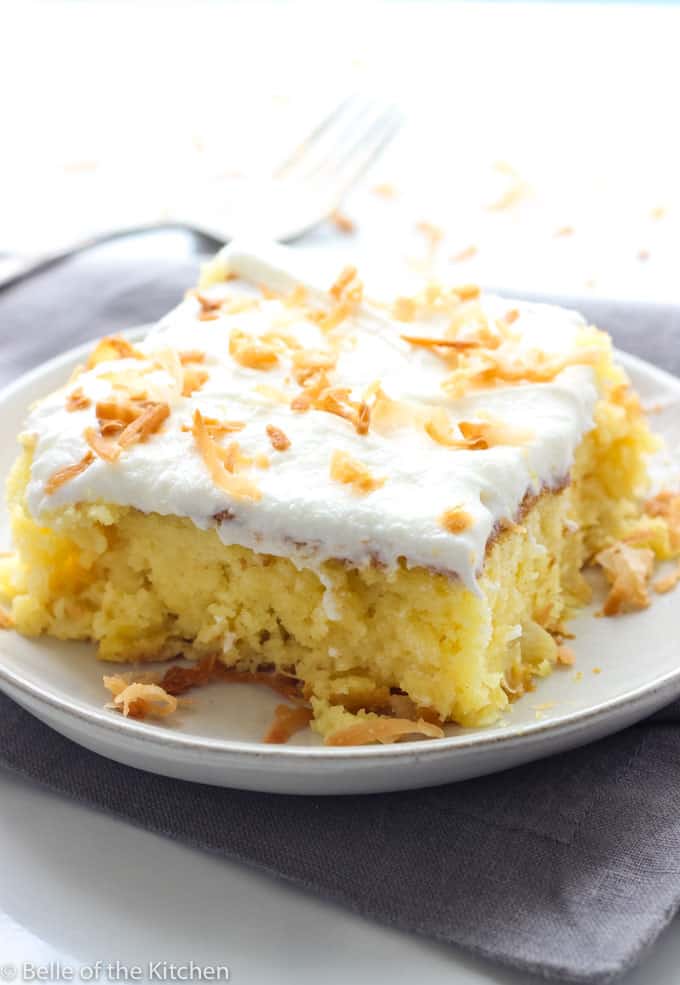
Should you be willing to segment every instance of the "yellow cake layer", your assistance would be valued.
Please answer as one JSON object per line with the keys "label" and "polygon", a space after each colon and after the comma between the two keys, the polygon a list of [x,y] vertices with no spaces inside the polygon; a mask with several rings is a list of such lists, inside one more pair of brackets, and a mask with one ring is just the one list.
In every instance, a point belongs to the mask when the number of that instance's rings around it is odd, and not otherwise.
{"label": "yellow cake layer", "polygon": [[548,674],[557,657],[553,633],[589,594],[580,573],[583,564],[610,539],[621,535],[637,512],[636,497],[645,481],[644,456],[653,443],[634,398],[614,379],[596,411],[596,426],[580,444],[569,483],[560,491],[546,491],[526,508],[518,523],[499,532],[487,552],[477,596],[456,580],[421,568],[353,569],[336,560],[323,563],[320,576],[312,570],[298,570],[291,561],[223,544],[215,531],[200,531],[187,519],[148,514],[103,503],[62,507],[38,524],[26,512],[24,498],[32,451],[28,447],[14,468],[9,487],[13,533],[19,557],[0,568],[0,586],[13,600],[13,616],[20,633],[97,641],[100,658],[120,662],[217,653],[226,664],[249,670],[268,662],[303,679],[315,711],[315,727],[325,735],[341,725],[349,712],[379,707],[389,689],[400,688],[419,706],[431,709],[444,719],[470,726],[493,722],[531,676]]}

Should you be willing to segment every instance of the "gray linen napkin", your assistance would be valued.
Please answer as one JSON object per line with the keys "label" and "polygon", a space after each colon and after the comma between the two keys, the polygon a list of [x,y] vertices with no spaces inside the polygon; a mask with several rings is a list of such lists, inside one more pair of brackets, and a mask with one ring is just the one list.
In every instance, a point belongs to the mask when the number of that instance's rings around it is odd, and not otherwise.
{"label": "gray linen napkin", "polygon": [[[6,697],[0,695],[0,766],[31,778],[57,792],[193,846],[254,865],[382,922],[457,945],[514,967],[556,978],[590,983],[611,981],[635,963],[680,907],[680,702],[618,735],[576,751],[495,776],[427,790],[374,796],[318,798],[263,795],[196,785],[143,773],[104,759],[53,733]],[[197,261],[189,241],[156,234],[140,242],[111,244],[73,259],[0,294],[0,370],[5,380],[82,340],[157,317],[170,307],[195,277]],[[620,346],[680,373],[680,308],[580,301],[574,303],[613,335]]]}

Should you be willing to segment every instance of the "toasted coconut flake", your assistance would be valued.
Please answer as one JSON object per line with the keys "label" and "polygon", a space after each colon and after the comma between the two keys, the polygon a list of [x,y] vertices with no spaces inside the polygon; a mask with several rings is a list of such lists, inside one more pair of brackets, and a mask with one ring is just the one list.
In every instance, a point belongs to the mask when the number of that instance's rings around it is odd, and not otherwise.
{"label": "toasted coconut flake", "polygon": [[[245,422],[237,421],[221,421],[214,418],[204,417],[203,422],[206,429],[212,438],[217,438],[228,434],[237,433],[243,430],[246,426]],[[193,432],[193,426],[183,425],[181,427],[182,432]]]}
{"label": "toasted coconut flake", "polygon": [[458,427],[466,440],[475,444],[475,447],[482,447],[491,448],[497,446],[521,446],[527,444],[535,436],[530,430],[513,427],[498,419],[488,418],[483,420],[473,421],[460,421]]}
{"label": "toasted coconut flake", "polygon": [[83,410],[89,408],[91,405],[91,401],[83,392],[82,387],[78,387],[68,394],[66,400],[66,410],[69,412],[73,412]]}
{"label": "toasted coconut flake", "polygon": [[302,386],[309,379],[320,371],[329,371],[335,368],[338,356],[335,352],[312,349],[301,349],[293,354],[292,361],[294,375],[296,382]]}
{"label": "toasted coconut flake", "polygon": [[443,408],[437,408],[432,410],[424,423],[424,430],[432,440],[441,445],[454,448],[467,449],[486,448],[486,444],[479,441],[468,441],[465,437],[461,438],[454,432],[449,416]]}
{"label": "toasted coconut flake", "polygon": [[451,260],[454,262],[463,262],[474,258],[478,252],[478,248],[473,244],[472,244],[456,253],[451,256]]}
{"label": "toasted coconut flake", "polygon": [[653,586],[654,590],[660,594],[664,594],[672,590],[680,581],[680,563],[670,572],[654,581]]}
{"label": "toasted coconut flake", "polygon": [[45,484],[45,495],[51,495],[64,484],[73,478],[85,471],[94,461],[95,457],[92,451],[88,451],[79,462],[59,469],[52,474]]}
{"label": "toasted coconut flake", "polygon": [[504,315],[504,320],[507,325],[513,324],[520,316],[520,311],[516,308],[507,311]]}
{"label": "toasted coconut flake", "polygon": [[295,678],[274,672],[258,671],[240,671],[227,668],[218,663],[215,667],[216,679],[229,683],[246,684],[256,684],[268,687],[276,693],[289,700],[303,702],[300,682]]}
{"label": "toasted coconut flake", "polygon": [[215,439],[211,435],[199,410],[197,408],[194,413],[192,433],[199,452],[211,475],[213,482],[236,499],[258,501],[263,494],[253,482],[245,478],[233,475],[224,459],[230,453],[216,443]]}
{"label": "toasted coconut flake", "polygon": [[427,220],[421,220],[416,223],[416,229],[424,236],[429,251],[432,255],[436,251],[444,236],[443,230],[438,226]]}
{"label": "toasted coconut flake", "polygon": [[557,648],[557,664],[570,667],[574,665],[576,658],[575,652],[569,646],[563,645],[559,645]]}
{"label": "toasted coconut flake", "polygon": [[470,528],[474,523],[474,519],[471,514],[460,508],[453,508],[445,511],[440,518],[440,525],[451,534],[458,534]]}
{"label": "toasted coconut flake", "polygon": [[[220,307],[221,312],[226,315],[231,315],[238,314],[255,309],[259,308],[260,304],[260,300],[255,297],[242,297],[242,296],[224,300]],[[219,317],[217,314],[212,317]]]}
{"label": "toasted coconut flake", "polygon": [[290,405],[293,410],[303,412],[313,409],[330,413],[348,420],[361,435],[367,433],[370,420],[370,409],[366,408],[365,401],[358,402],[350,398],[351,389],[349,387],[331,386],[324,369],[319,369],[306,379],[303,389],[292,400]]}
{"label": "toasted coconut flake", "polygon": [[481,291],[480,287],[475,284],[464,284],[454,288],[454,292],[460,299],[462,301],[474,300],[480,297]]}
{"label": "toasted coconut flake", "polygon": [[416,299],[408,297],[399,297],[394,302],[392,306],[392,315],[396,320],[408,323],[414,321],[417,315],[418,307]]}
{"label": "toasted coconut flake", "polygon": [[384,182],[373,186],[372,190],[374,194],[384,198],[389,199],[396,197],[397,193],[395,187],[390,183]]}
{"label": "toasted coconut flake", "polygon": [[173,696],[181,695],[192,688],[205,685],[214,679],[214,670],[216,662],[216,654],[210,654],[200,660],[197,665],[189,667],[176,664],[165,671],[159,683],[163,690]]}
{"label": "toasted coconut flake", "polygon": [[188,397],[201,388],[209,378],[209,374],[204,370],[186,367],[184,370],[182,392],[182,396]]}
{"label": "toasted coconut flake", "polygon": [[5,630],[10,629],[14,627],[14,621],[10,613],[6,612],[4,609],[0,608],[0,630]]}
{"label": "toasted coconut flake", "polygon": [[170,414],[170,407],[166,402],[148,404],[140,415],[123,430],[118,439],[119,444],[123,450],[145,440],[158,431],[160,427]]}
{"label": "toasted coconut flake", "polygon": [[268,744],[284,744],[296,733],[307,727],[313,716],[312,710],[305,707],[292,707],[285,705],[277,705],[274,712],[274,718],[262,741]]}
{"label": "toasted coconut flake", "polygon": [[680,549],[680,493],[663,490],[646,502],[644,506],[645,513],[652,517],[660,517],[667,523],[670,541],[672,549]]}
{"label": "toasted coconut flake", "polygon": [[142,360],[147,357],[134,347],[130,342],[123,338],[118,336],[112,336],[101,339],[97,344],[95,348],[90,354],[87,361],[87,369],[91,369],[100,363],[113,360],[131,358]]}
{"label": "toasted coconut flake", "polygon": [[361,302],[363,298],[363,285],[358,277],[358,273],[356,267],[349,265],[343,269],[329,290],[330,296],[337,302],[348,301],[357,304]]}
{"label": "toasted coconut flake", "polygon": [[309,410],[322,393],[330,387],[329,381],[325,371],[319,370],[312,376],[307,379],[301,392],[296,395],[291,402],[291,409],[299,412],[303,412]]}
{"label": "toasted coconut flake", "polygon": [[619,541],[597,554],[594,559],[601,567],[612,586],[602,609],[602,614],[606,616],[616,615],[632,610],[646,608],[650,602],[647,588],[654,564],[654,553],[647,548],[637,549]]}
{"label": "toasted coconut flake", "polygon": [[573,365],[596,365],[602,359],[602,351],[594,347],[582,347],[562,357],[550,356],[543,352],[539,351],[521,355],[506,343],[492,351],[488,348],[478,353],[470,353],[465,364],[457,366],[442,384],[442,388],[456,397],[461,397],[469,390],[478,387],[492,387],[499,384],[550,382],[567,367]]}
{"label": "toasted coconut flake", "polygon": [[573,226],[569,225],[564,225],[557,228],[554,233],[554,238],[560,238],[569,237],[574,234],[574,230]]}
{"label": "toasted coconut flake", "polygon": [[281,429],[273,425],[267,425],[266,430],[273,448],[277,451],[282,452],[288,450],[291,445],[290,439],[287,436]]}
{"label": "toasted coconut flake", "polygon": [[376,743],[387,744],[396,742],[406,737],[444,738],[444,733],[441,727],[427,722],[422,718],[415,721],[404,719],[380,716],[376,718],[366,718],[358,721],[354,724],[338,730],[326,737],[325,744],[331,746],[350,746],[372,744]]}
{"label": "toasted coconut flake", "polygon": [[371,410],[370,406],[363,400],[359,405],[356,418],[355,427],[358,434],[363,435],[367,434],[370,428]]}
{"label": "toasted coconut flake", "polygon": [[278,364],[279,358],[275,348],[252,336],[237,329],[232,329],[229,342],[229,353],[236,362],[247,368],[262,370],[269,370]]}
{"label": "toasted coconut flake", "polygon": [[187,292],[189,296],[193,296],[199,303],[202,313],[209,313],[218,311],[222,305],[223,299],[215,298],[210,298],[196,289],[193,289]]}
{"label": "toasted coconut flake", "polygon": [[273,403],[287,404],[290,399],[290,395],[281,389],[276,387],[270,386],[266,384],[258,384],[252,388],[257,393]]}
{"label": "toasted coconut flake", "polygon": [[496,199],[487,205],[487,210],[496,212],[509,210],[518,204],[527,197],[529,191],[529,187],[524,181],[513,175],[513,180],[503,193]]}
{"label": "toasted coconut flake", "polygon": [[284,352],[289,349],[294,352],[302,349],[302,345],[294,336],[287,332],[278,329],[274,329],[263,333],[259,337],[261,341],[274,347],[277,351]]}
{"label": "toasted coconut flake", "polygon": [[479,348],[480,342],[474,339],[458,339],[440,338],[424,337],[402,334],[401,338],[405,341],[416,347],[431,348],[448,348],[463,351]]}
{"label": "toasted coconut flake", "polygon": [[283,298],[283,302],[286,307],[294,308],[301,307],[306,304],[308,295],[307,288],[302,284],[297,284],[288,295]]}
{"label": "toasted coconut flake", "polygon": [[96,415],[99,421],[109,421],[122,422],[126,424],[130,423],[138,418],[149,403],[141,402],[130,399],[124,399],[110,398],[106,400],[98,401],[95,408]]}
{"label": "toasted coconut flake", "polygon": [[185,366],[192,363],[203,363],[206,357],[204,352],[200,350],[185,350],[179,352],[179,357],[181,365]]}
{"label": "toasted coconut flake", "polygon": [[416,412],[413,406],[404,401],[396,400],[388,396],[378,382],[372,386],[373,394],[373,401],[371,407],[371,428],[381,434],[399,428],[415,424],[416,418]]}
{"label": "toasted coconut flake", "polygon": [[355,492],[363,495],[368,494],[385,485],[386,479],[374,477],[366,465],[353,458],[344,451],[335,451],[331,459],[330,474],[332,479],[341,483],[351,485]]}
{"label": "toasted coconut flake", "polygon": [[112,675],[103,677],[104,684],[113,696],[113,707],[125,716],[143,719],[149,717],[166,717],[177,710],[177,699],[168,693],[158,684],[137,682],[129,683],[120,675]]}
{"label": "toasted coconut flake", "polygon": [[331,213],[330,219],[339,231],[345,234],[350,234],[356,231],[356,225],[350,218],[338,209]]}
{"label": "toasted coconut flake", "polygon": [[[88,445],[95,454],[100,458],[110,464],[116,461],[120,456],[122,449],[116,438],[120,436],[125,427],[121,422],[108,422],[109,427],[114,424],[117,425],[110,433],[107,437],[92,427],[87,428],[84,433],[84,437]],[[111,432],[115,435],[115,437],[111,436]]]}

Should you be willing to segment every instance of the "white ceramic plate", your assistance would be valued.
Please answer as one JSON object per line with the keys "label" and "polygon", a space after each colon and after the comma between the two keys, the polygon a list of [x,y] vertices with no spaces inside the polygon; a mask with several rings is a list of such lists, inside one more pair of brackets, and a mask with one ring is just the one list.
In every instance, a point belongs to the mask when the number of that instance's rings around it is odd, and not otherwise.
{"label": "white ceramic plate", "polygon": [[[449,782],[493,772],[587,743],[631,724],[680,695],[680,648],[677,641],[678,597],[673,593],[655,598],[651,609],[616,619],[593,619],[594,607],[583,611],[573,623],[577,667],[558,671],[509,709],[501,722],[487,729],[451,729],[444,740],[342,749],[324,748],[310,731],[299,735],[286,746],[267,746],[259,741],[270,721],[277,697],[256,686],[217,684],[196,692],[192,704],[166,724],[134,722],[104,708],[106,696],[101,679],[108,666],[95,660],[90,645],[61,643],[50,639],[27,640],[10,631],[0,634],[0,688],[41,720],[73,740],[105,756],[142,769],[193,781],[272,792],[315,794],[380,792]],[[90,346],[62,355],[20,379],[0,397],[0,416],[4,437],[0,451],[0,475],[6,474],[16,454],[14,437],[20,430],[29,403],[60,385]],[[644,401],[662,402],[667,408],[654,416],[655,426],[671,448],[680,448],[680,381],[630,356],[620,355]],[[0,516],[0,545],[9,544],[6,512]]]}

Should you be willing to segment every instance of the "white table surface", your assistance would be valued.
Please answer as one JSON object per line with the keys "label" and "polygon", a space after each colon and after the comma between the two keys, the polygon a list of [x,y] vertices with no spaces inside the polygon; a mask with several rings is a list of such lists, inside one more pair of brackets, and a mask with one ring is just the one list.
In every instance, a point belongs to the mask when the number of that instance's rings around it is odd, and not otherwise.
{"label": "white table surface", "polygon": [[[426,985],[528,985],[533,979],[467,956],[457,949],[381,927],[239,864],[221,861],[49,794],[29,782],[0,772],[0,982],[3,966],[57,962],[75,969],[102,961],[146,968],[151,960],[208,966],[228,965],[232,982],[247,985],[368,985],[394,985],[395,980]],[[677,985],[680,962],[680,921],[676,921],[643,963],[625,979],[625,985]]]}
{"label": "white table surface", "polygon": [[[234,172],[261,165],[261,134],[266,131],[268,161],[306,127],[299,106],[311,117],[349,85],[377,86],[397,94],[410,115],[407,128],[370,180],[395,184],[398,201],[381,199],[366,185],[346,206],[360,228],[357,239],[321,231],[315,245],[375,257],[375,230],[416,261],[424,251],[413,225],[423,218],[446,229],[437,262],[445,276],[536,290],[679,300],[680,148],[674,124],[680,69],[677,48],[680,9],[671,7],[559,5],[344,4],[331,15],[325,5],[194,3],[191,19],[181,4],[5,1],[0,90],[16,97],[3,103],[5,141],[0,166],[0,251],[32,253],[103,225],[155,217],[171,209],[179,184],[216,188]],[[444,946],[386,929],[242,866],[220,861],[51,795],[23,780],[0,772],[0,981],[20,980],[22,962],[77,968],[108,960],[146,968],[151,960],[229,967],[234,983],[290,985],[409,981],[432,985],[520,985],[529,979]],[[680,974],[680,920],[676,920],[625,985],[677,985]],[[518,186],[522,192],[507,210],[487,207]],[[467,261],[450,259],[472,245],[479,252]]]}

